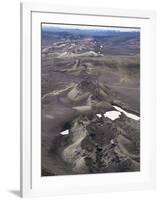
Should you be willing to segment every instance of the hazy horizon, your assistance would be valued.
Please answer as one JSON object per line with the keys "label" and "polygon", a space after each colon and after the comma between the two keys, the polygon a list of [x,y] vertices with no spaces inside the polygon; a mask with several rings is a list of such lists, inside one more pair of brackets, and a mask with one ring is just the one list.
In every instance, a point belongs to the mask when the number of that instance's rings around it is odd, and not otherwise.
{"label": "hazy horizon", "polygon": [[58,30],[62,29],[71,30],[69,29],[85,31],[87,30],[94,31],[109,31],[126,32],[140,32],[140,28],[130,27],[131,28],[125,27],[117,27],[105,26],[107,27],[102,26],[98,26],[94,25],[96,26],[79,25],[75,25],[63,24],[64,25],[60,24],[58,26],[58,24],[42,23],[42,30],[55,29],[60,29]]}

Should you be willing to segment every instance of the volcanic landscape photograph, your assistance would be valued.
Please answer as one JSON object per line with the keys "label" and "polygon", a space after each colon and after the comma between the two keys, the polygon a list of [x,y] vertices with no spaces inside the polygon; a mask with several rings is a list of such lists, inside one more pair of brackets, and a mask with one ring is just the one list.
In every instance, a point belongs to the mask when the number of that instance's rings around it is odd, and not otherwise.
{"label": "volcanic landscape photograph", "polygon": [[140,29],[132,27],[118,27],[81,25],[42,23],[41,26],[41,176],[75,175],[80,174],[112,173],[133,172],[140,171]]}

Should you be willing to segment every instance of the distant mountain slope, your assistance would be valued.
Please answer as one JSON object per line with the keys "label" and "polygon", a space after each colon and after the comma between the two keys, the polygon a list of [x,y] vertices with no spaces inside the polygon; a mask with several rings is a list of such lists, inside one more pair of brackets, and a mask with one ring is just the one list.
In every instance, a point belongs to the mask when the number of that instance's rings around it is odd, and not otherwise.
{"label": "distant mountain slope", "polygon": [[63,50],[63,45],[64,43],[64,47],[66,43],[71,42],[75,42],[80,45],[81,43],[83,44],[82,40],[87,40],[88,44],[93,42],[95,49],[97,53],[100,51],[103,53],[115,55],[115,54],[124,55],[139,54],[140,50],[140,32],[134,32],[136,31],[131,32],[113,31],[107,30],[109,31],[103,30],[90,30],[70,29],[51,29],[47,28],[49,29],[43,29],[42,32],[42,47],[46,47],[48,44],[52,44],[56,41],[60,41],[63,43],[58,47],[57,51],[61,46]]}
{"label": "distant mountain slope", "polygon": [[132,35],[138,36],[139,35],[139,31],[135,31],[133,28],[133,31],[125,31],[125,29],[124,27],[124,31],[110,30],[104,29],[106,28],[102,29],[97,29],[93,27],[93,29],[86,29],[68,28],[64,29],[66,28],[61,28],[55,27],[57,28],[50,27],[46,27],[44,28],[43,26],[42,32],[45,33],[51,33],[68,34],[80,35],[83,36],[81,35],[88,36],[86,35],[91,36],[109,36],[120,35],[124,35],[126,36],[131,34],[132,32]]}

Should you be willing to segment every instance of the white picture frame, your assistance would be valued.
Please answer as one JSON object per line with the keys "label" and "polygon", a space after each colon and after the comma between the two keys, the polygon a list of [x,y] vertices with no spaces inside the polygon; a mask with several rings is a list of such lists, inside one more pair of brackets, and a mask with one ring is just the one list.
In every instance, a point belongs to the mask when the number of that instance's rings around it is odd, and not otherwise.
{"label": "white picture frame", "polygon": [[[156,150],[155,144],[156,140],[155,135],[155,78],[156,74],[155,63],[155,14],[153,11],[149,11],[114,9],[95,7],[73,7],[65,5],[54,5],[27,3],[21,3],[21,190],[21,196],[25,197],[42,196],[62,195],[69,194],[94,193],[112,191],[125,191],[132,190],[151,189],[155,187],[156,178],[155,159]],[[132,27],[141,27],[141,115],[141,172],[127,173],[83,175],[58,176],[50,177],[40,177],[41,158],[40,149],[41,149],[40,124],[40,76],[41,62],[40,58],[41,54],[40,45],[40,25],[43,21],[48,22],[61,23],[102,25]]]}

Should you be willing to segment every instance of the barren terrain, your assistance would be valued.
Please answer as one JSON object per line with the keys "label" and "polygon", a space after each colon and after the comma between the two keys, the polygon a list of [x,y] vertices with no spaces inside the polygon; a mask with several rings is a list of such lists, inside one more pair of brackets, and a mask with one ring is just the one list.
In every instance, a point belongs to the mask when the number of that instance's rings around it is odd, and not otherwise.
{"label": "barren terrain", "polygon": [[42,176],[97,173],[122,172],[131,172],[140,170],[140,37],[139,32],[93,31],[70,29],[42,28],[41,77],[41,105],[42,111],[41,116],[42,124],[41,128],[42,148],[41,154],[42,162]]}

